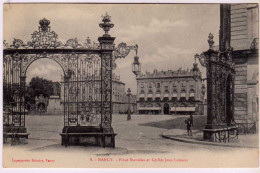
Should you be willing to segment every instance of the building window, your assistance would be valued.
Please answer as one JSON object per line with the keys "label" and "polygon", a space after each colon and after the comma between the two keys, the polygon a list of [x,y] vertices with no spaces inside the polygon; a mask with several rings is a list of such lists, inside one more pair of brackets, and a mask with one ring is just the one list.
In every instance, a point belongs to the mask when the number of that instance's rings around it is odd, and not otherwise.
{"label": "building window", "polygon": [[194,101],[195,99],[195,93],[194,89],[191,89],[189,93],[189,99],[190,101]]}
{"label": "building window", "polygon": [[172,101],[176,101],[177,99],[178,94],[177,89],[174,89],[172,95]]}
{"label": "building window", "polygon": [[177,97],[172,97],[171,101],[172,100],[174,102],[178,101],[177,100]]}
{"label": "building window", "polygon": [[195,101],[195,98],[193,97],[189,97],[189,101]]}
{"label": "building window", "polygon": [[182,100],[180,101],[186,100],[186,91],[183,89],[181,92],[180,100]]}
{"label": "building window", "polygon": [[169,93],[168,86],[165,86],[165,93]]}
{"label": "building window", "polygon": [[173,88],[177,88],[177,82],[174,82],[173,84]]}
{"label": "building window", "polygon": [[185,97],[181,97],[180,100],[181,101],[186,101],[186,98]]}
{"label": "building window", "polygon": [[161,86],[160,83],[157,83],[156,86],[159,90]]}
{"label": "building window", "polygon": [[156,101],[160,101],[161,100],[160,97],[156,97],[155,100]]}
{"label": "building window", "polygon": [[154,100],[150,97],[146,99],[148,100],[146,101],[152,101]]}
{"label": "building window", "polygon": [[150,82],[149,81],[148,86],[151,90],[152,87],[152,83]]}
{"label": "building window", "polygon": [[140,83],[140,89],[143,90],[144,90],[144,84],[142,83]]}
{"label": "building window", "polygon": [[139,101],[144,101],[146,100],[142,97],[143,98],[139,98]]}
{"label": "building window", "polygon": [[164,101],[169,101],[169,98],[168,97],[164,97],[163,100]]}

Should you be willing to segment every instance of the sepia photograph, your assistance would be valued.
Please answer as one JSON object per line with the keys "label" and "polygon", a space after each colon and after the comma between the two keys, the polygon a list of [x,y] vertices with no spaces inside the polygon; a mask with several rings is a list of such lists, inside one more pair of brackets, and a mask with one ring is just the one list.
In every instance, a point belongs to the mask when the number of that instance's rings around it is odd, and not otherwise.
{"label": "sepia photograph", "polygon": [[5,2],[3,6],[3,52],[1,60],[2,104],[2,168],[9,168],[259,168],[259,26],[259,3],[166,3],[125,3],[15,3]]}

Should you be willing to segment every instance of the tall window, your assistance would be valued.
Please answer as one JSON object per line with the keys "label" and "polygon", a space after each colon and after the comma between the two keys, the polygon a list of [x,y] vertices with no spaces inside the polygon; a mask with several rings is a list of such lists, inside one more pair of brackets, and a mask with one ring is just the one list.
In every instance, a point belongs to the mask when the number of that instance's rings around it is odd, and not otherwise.
{"label": "tall window", "polygon": [[195,99],[195,93],[194,89],[191,89],[189,93],[189,99],[190,101],[194,101]]}
{"label": "tall window", "polygon": [[165,86],[165,93],[169,93],[168,86]]}
{"label": "tall window", "polygon": [[149,97],[148,96],[147,101],[153,101],[153,98]]}
{"label": "tall window", "polygon": [[180,102],[181,101],[185,101],[186,99],[186,92],[184,88],[181,92]]}
{"label": "tall window", "polygon": [[155,97],[155,101],[160,101],[162,99],[159,97]]}
{"label": "tall window", "polygon": [[144,93],[144,84],[142,82],[140,85],[140,93]]}
{"label": "tall window", "polygon": [[148,84],[149,89],[153,88],[152,87],[152,83],[150,81]]}
{"label": "tall window", "polygon": [[169,98],[168,97],[164,97],[163,100],[164,101],[169,101]]}
{"label": "tall window", "polygon": [[138,101],[144,101],[146,100],[142,97],[138,99],[140,100]]}
{"label": "tall window", "polygon": [[160,83],[157,83],[156,85],[157,89],[160,89],[161,86]]}
{"label": "tall window", "polygon": [[172,95],[172,99],[173,101],[177,100],[178,93],[176,89],[174,89]]}

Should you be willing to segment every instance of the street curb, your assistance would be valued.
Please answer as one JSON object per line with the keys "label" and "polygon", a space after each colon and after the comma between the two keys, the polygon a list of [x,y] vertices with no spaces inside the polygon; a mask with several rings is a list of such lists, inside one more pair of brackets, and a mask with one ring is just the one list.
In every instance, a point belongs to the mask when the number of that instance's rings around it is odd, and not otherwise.
{"label": "street curb", "polygon": [[160,136],[166,139],[168,139],[181,142],[194,144],[209,145],[215,146],[228,147],[244,148],[257,148],[259,147],[249,146],[244,146],[228,145],[223,145],[223,142],[222,144],[210,142],[206,142],[192,141],[183,139],[176,137],[170,137],[166,135],[162,134]]}

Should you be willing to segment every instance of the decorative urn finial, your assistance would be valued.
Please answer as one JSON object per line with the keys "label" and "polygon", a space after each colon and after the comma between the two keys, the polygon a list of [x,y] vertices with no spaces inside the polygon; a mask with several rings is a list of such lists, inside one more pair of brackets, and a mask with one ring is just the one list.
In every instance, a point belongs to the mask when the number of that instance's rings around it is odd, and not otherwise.
{"label": "decorative urn finial", "polygon": [[108,33],[109,30],[114,27],[114,24],[110,23],[111,21],[111,15],[110,17],[107,13],[103,16],[102,14],[102,22],[104,22],[99,24],[99,25],[105,32],[106,33],[102,36],[106,36],[109,37],[110,35]]}
{"label": "decorative urn finial", "polygon": [[208,39],[209,49],[212,49],[214,44],[214,40],[213,39],[214,37],[212,33],[209,33]]}
{"label": "decorative urn finial", "polygon": [[44,32],[48,31],[49,26],[50,22],[50,21],[45,18],[41,19],[39,22],[40,26],[40,30]]}

